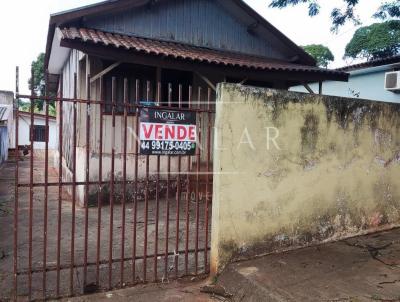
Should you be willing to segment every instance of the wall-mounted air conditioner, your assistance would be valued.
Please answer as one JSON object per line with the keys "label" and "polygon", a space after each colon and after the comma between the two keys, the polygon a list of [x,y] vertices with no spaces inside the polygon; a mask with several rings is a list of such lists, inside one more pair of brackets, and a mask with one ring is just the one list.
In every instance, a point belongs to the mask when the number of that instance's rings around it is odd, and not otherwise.
{"label": "wall-mounted air conditioner", "polygon": [[400,71],[395,71],[393,72],[389,72],[385,73],[385,90],[395,92],[400,92]]}

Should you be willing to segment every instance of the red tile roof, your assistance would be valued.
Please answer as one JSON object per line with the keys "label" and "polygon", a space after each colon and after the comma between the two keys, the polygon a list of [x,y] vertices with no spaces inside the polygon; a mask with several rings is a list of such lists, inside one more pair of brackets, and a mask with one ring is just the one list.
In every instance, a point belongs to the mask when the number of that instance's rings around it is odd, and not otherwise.
{"label": "red tile roof", "polygon": [[174,42],[157,40],[146,38],[122,35],[114,33],[110,33],[91,29],[70,27],[72,28],[65,28],[61,30],[63,40],[72,40],[91,43],[134,51],[146,54],[158,55],[177,59],[181,59],[213,64],[235,67],[249,68],[254,69],[272,71],[286,71],[311,72],[328,74],[346,77],[346,73],[332,70],[324,69],[313,66],[302,65],[244,54],[212,49]]}

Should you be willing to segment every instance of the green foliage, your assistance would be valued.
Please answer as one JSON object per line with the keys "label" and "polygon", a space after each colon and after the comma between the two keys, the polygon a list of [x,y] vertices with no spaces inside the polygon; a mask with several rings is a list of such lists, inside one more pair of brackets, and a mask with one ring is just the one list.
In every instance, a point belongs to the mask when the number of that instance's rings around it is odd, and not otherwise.
{"label": "green foliage", "polygon": [[[361,24],[355,10],[356,6],[359,4],[359,0],[342,0],[344,5],[343,7],[339,8],[334,8],[331,12],[332,26],[331,31],[337,31],[339,27],[343,25],[348,21],[352,21],[356,26]],[[307,4],[309,16],[314,16],[319,14],[320,10],[320,0],[269,0],[271,1],[269,6],[275,8],[284,8],[290,6],[296,6],[300,4]],[[374,16],[375,18],[379,18],[383,20],[390,18],[400,18],[400,0],[390,0],[386,2],[382,2],[382,0],[368,0],[371,1],[381,1],[382,4],[375,13]]]}
{"label": "green foliage", "polygon": [[[40,96],[44,96],[45,94],[45,82],[44,61],[45,53],[40,53],[35,61],[32,62],[32,67],[34,79],[33,87],[36,94]],[[29,78],[28,83],[30,88],[32,89],[32,78]]]}
{"label": "green foliage", "polygon": [[334,57],[332,53],[329,48],[323,45],[319,44],[311,44],[313,45],[309,45],[303,46],[303,49],[309,54],[317,61],[317,65],[326,69],[329,63],[334,61]]}
{"label": "green foliage", "polygon": [[[19,110],[22,111],[26,112],[30,112],[30,103],[28,102],[19,101]],[[45,108],[41,108],[39,105],[39,101],[37,101],[34,108],[34,113],[39,113],[44,114],[45,112]],[[49,116],[56,116],[56,109],[53,102],[49,104]]]}
{"label": "green foliage", "polygon": [[[32,62],[32,68],[34,80],[33,83],[33,90],[37,96],[45,96],[46,91],[45,82],[45,78],[44,61],[45,55],[44,53],[40,53],[37,58],[37,59]],[[35,100],[35,104],[34,111],[36,113],[43,113],[45,109],[43,100]],[[19,110],[24,111],[30,111],[30,103],[20,102],[19,106]],[[49,102],[49,115],[56,116],[56,111],[54,102]],[[29,86],[32,90],[32,78],[29,78],[28,83]]]}
{"label": "green foliage", "polygon": [[359,28],[355,33],[353,37],[346,47],[345,52],[345,57],[354,58],[365,58],[369,60],[391,56],[395,55],[400,53],[400,21],[396,20],[392,20],[381,23],[376,23],[369,26]]}

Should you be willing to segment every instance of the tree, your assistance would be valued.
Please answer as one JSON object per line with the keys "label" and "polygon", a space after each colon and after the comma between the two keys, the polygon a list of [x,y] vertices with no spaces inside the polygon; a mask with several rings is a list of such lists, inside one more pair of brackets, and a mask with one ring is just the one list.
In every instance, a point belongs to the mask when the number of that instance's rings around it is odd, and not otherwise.
{"label": "tree", "polygon": [[400,53],[400,21],[396,20],[392,20],[381,23],[376,23],[369,26],[359,28],[355,33],[345,49],[345,57],[354,58],[363,58],[370,60],[392,56]]}
{"label": "tree", "polygon": [[326,69],[329,63],[334,61],[334,57],[332,53],[329,48],[323,45],[319,44],[313,44],[309,45],[303,46],[303,49],[309,54],[317,61],[317,65]]}
{"label": "tree", "polygon": [[[356,13],[355,7],[359,4],[359,0],[342,0],[344,3],[344,8],[334,8],[331,12],[332,26],[331,31],[337,31],[339,27],[343,25],[348,21],[352,21],[356,25],[360,25],[361,23]],[[271,1],[269,6],[275,8],[284,8],[290,6],[295,6],[301,4],[308,4],[308,13],[310,17],[315,16],[319,14],[321,6],[320,5],[320,0],[269,0]],[[371,1],[380,1],[381,4],[377,11],[375,12],[374,17],[379,19],[384,20],[391,18],[400,18],[400,0],[388,0],[384,2],[384,0],[368,0]]]}
{"label": "tree", "polygon": [[[32,62],[32,68],[34,80],[32,84],[32,78],[29,77],[28,84],[31,89],[33,83],[33,90],[37,96],[45,96],[45,80],[44,61],[45,55],[44,53],[40,53],[37,58],[37,59]],[[44,108],[44,100],[36,100],[35,105],[34,112],[43,112]],[[21,100],[19,107],[20,111],[30,111],[30,103],[22,102]],[[49,102],[49,115],[56,115],[55,105],[54,102]]]}
{"label": "tree", "polygon": [[[36,94],[40,96],[44,96],[45,94],[45,82],[44,61],[45,53],[40,53],[35,61],[33,61],[31,66],[33,71],[34,80],[33,87]],[[29,87],[32,88],[32,79],[31,77],[28,81]]]}

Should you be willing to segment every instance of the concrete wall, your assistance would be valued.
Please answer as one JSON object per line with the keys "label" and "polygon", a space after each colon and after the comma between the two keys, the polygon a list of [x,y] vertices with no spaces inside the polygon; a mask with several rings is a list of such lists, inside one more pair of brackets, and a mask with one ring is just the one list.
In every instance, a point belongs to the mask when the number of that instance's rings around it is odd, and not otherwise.
{"label": "concrete wall", "polygon": [[[355,72],[350,72],[350,77],[348,82],[327,81],[323,83],[323,94],[328,95],[355,98],[369,99],[372,100],[389,102],[400,103],[400,94],[385,90],[384,88],[385,72],[394,70],[388,67],[387,69],[375,71],[372,68],[371,71]],[[307,90],[302,86],[291,87],[290,91],[303,92],[307,92]],[[310,85],[313,91],[317,93],[318,91],[318,82]]]}
{"label": "concrete wall", "polygon": [[214,273],[223,268],[228,261],[347,237],[399,225],[400,219],[400,189],[398,182],[400,175],[400,105],[297,93],[221,84],[218,88],[214,158],[214,174],[211,265]]}

